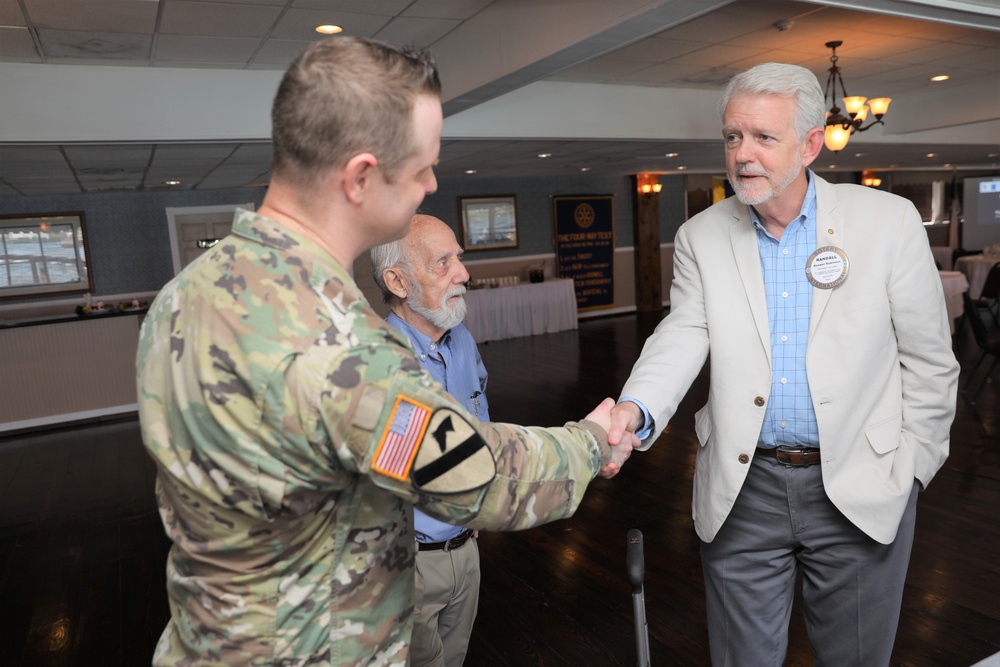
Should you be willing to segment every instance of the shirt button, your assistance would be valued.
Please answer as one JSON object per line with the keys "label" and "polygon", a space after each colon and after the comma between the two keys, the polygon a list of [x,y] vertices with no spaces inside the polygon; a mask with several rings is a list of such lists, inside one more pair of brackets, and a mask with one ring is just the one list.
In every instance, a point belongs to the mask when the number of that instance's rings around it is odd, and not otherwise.
{"label": "shirt button", "polygon": [[421,354],[420,356],[421,360],[425,360],[427,357],[427,355],[425,354]]}
{"label": "shirt button", "polygon": [[787,255],[789,252],[790,251],[786,248],[787,249],[783,249],[782,252],[783,255]]}
{"label": "shirt button", "polygon": [[781,378],[780,381],[781,384],[785,384],[787,383],[787,379],[785,378]]}
{"label": "shirt button", "polygon": [[788,338],[788,337],[783,335],[781,338],[782,343],[783,342],[787,342]]}
{"label": "shirt button", "polygon": [[785,428],[786,427],[786,423],[785,421],[781,421],[780,424],[781,428]]}
{"label": "shirt button", "polygon": [[435,344],[431,344],[430,347],[431,350],[435,350],[436,349],[436,345]]}
{"label": "shirt button", "polygon": [[783,294],[781,295],[783,298],[787,298],[789,295],[787,291],[781,293]]}
{"label": "shirt button", "polygon": [[750,460],[748,455],[746,454],[740,454],[738,459],[741,464],[747,464]]}
{"label": "shirt button", "polygon": [[754,404],[759,407],[760,407],[765,405],[765,400],[762,396],[757,396],[754,400]]}

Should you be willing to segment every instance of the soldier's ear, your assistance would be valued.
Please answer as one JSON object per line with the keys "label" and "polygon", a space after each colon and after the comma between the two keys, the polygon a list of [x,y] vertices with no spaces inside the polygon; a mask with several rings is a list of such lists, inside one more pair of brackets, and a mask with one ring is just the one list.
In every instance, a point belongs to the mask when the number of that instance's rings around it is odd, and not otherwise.
{"label": "soldier's ear", "polygon": [[388,290],[393,294],[400,299],[404,299],[408,296],[407,282],[404,277],[403,272],[399,267],[393,267],[384,270],[382,276]]}
{"label": "soldier's ear", "polygon": [[364,153],[353,156],[343,168],[343,180],[345,196],[353,203],[358,204],[363,203],[365,194],[370,188],[370,183],[378,166],[378,159],[370,153]]}

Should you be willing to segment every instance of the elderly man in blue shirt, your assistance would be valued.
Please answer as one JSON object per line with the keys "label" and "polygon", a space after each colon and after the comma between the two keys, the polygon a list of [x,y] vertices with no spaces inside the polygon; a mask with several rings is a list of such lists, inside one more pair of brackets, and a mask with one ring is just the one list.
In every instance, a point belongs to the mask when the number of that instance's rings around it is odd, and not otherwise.
{"label": "elderly man in blue shirt", "polygon": [[[399,240],[373,248],[371,252],[374,278],[391,310],[386,321],[408,338],[422,366],[474,415],[482,421],[490,421],[485,391],[488,376],[472,335],[462,323],[466,312],[464,294],[469,275],[461,261],[462,250],[449,226],[435,217],[419,214],[413,217],[407,235]],[[477,611],[480,581],[480,563],[478,549],[472,531],[441,522],[415,509],[415,533],[417,538],[415,618],[410,657],[412,667],[459,667],[464,661]]]}

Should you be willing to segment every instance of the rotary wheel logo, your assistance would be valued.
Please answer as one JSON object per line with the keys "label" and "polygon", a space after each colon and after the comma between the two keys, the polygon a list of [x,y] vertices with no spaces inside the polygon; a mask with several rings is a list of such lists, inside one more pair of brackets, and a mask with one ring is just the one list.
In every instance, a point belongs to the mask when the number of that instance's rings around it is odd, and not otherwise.
{"label": "rotary wheel logo", "polygon": [[584,229],[589,228],[593,223],[595,219],[595,212],[592,206],[586,203],[581,203],[576,208],[574,214],[575,221],[578,226]]}

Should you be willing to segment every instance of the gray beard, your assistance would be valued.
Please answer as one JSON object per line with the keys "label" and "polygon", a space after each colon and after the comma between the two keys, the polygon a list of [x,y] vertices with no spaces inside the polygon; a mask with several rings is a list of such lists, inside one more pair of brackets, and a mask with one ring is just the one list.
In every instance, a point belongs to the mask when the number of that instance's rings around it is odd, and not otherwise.
{"label": "gray beard", "polygon": [[437,328],[444,330],[450,330],[463,321],[467,311],[467,305],[463,296],[452,308],[447,305],[447,300],[452,296],[465,294],[464,288],[461,287],[445,292],[439,308],[435,309],[426,308],[419,303],[423,293],[410,294],[406,299],[408,307]]}
{"label": "gray beard", "polygon": [[779,181],[775,182],[772,180],[767,181],[769,185],[773,183],[772,187],[758,194],[753,194],[747,189],[743,189],[743,185],[738,185],[738,179],[730,179],[737,198],[743,204],[753,206],[763,204],[772,199],[782,192],[798,178],[802,171],[801,165],[798,169],[792,169],[784,174]]}

